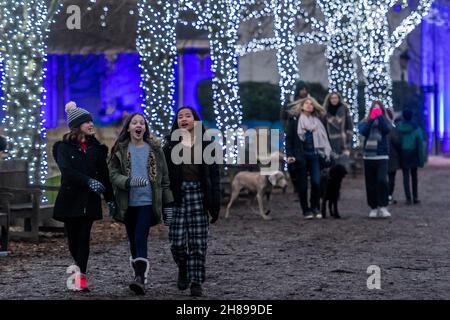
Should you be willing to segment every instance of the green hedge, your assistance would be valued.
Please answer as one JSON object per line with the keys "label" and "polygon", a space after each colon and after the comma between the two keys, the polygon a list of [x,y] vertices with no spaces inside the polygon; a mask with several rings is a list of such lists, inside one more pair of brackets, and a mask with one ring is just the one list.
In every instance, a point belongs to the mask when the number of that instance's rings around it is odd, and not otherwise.
{"label": "green hedge", "polygon": [[[280,103],[279,105],[280,90],[278,85],[265,82],[244,82],[240,84],[240,96],[243,109],[243,121],[254,120],[272,121],[271,122],[279,121],[280,113]],[[205,80],[200,82],[197,88],[197,98],[201,108],[201,113],[204,120],[211,121],[215,120],[213,109],[212,84],[212,80]],[[321,104],[327,93],[327,89],[323,87],[320,83],[308,83],[312,97],[313,95]]]}
{"label": "green hedge", "polygon": [[[280,111],[279,99],[280,93],[279,85],[263,82],[244,82],[240,84],[240,93],[243,110],[243,121],[253,120],[273,121],[279,121]],[[393,84],[393,96],[394,110],[399,111],[409,107],[414,113],[416,121],[424,127],[425,123],[423,110],[424,106],[423,93],[419,87],[405,82],[395,81]],[[201,113],[204,120],[209,121],[214,121],[213,102],[212,93],[211,80],[205,80],[200,82],[197,88],[197,98],[201,108]],[[327,89],[320,83],[307,83],[310,89],[310,93],[318,102],[322,104],[327,94]],[[361,82],[358,86],[358,98],[357,96],[360,120],[365,116],[365,107],[364,90],[365,84]]]}

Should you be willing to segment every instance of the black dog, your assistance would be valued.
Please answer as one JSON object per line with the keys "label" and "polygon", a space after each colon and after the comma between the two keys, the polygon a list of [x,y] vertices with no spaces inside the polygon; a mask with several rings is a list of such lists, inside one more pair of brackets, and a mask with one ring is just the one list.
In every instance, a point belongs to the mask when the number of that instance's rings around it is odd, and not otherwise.
{"label": "black dog", "polygon": [[328,200],[328,205],[331,216],[335,218],[340,218],[338,210],[338,202],[340,194],[341,184],[344,177],[346,176],[347,172],[346,168],[343,165],[339,164],[331,167],[328,172],[324,171],[321,177],[321,191],[322,205],[321,209],[323,218],[327,217],[326,216],[326,204]]}

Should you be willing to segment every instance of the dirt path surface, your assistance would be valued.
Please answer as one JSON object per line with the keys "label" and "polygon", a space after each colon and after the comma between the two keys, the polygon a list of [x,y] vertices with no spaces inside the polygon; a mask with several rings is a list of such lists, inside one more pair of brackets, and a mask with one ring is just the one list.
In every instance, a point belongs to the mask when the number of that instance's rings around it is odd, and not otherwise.
{"label": "dirt path surface", "polygon": [[[207,262],[207,279],[204,285],[205,299],[450,299],[450,232],[450,195],[449,191],[450,167],[428,167],[419,172],[421,205],[411,206],[404,205],[400,173],[397,177],[396,196],[400,203],[391,207],[392,218],[388,220],[369,220],[362,175],[355,179],[348,177],[344,182],[340,205],[342,220],[331,219],[308,221],[302,219],[296,196],[290,191],[284,195],[277,191],[272,200],[272,221],[264,221],[251,210],[244,199],[235,204],[228,220],[221,219],[217,224],[211,226]],[[12,243],[12,255],[0,258],[0,299],[137,299],[128,292],[127,284],[132,275],[128,263],[128,250],[123,227],[107,220],[95,224],[89,271],[92,292],[88,293],[72,293],[65,290],[65,268],[71,263],[64,239],[60,237],[45,238],[39,245]],[[141,299],[189,299],[188,292],[177,291],[175,283],[177,271],[171,257],[166,229],[153,231],[150,241],[150,284],[147,295]],[[368,276],[367,267],[375,264],[381,268],[381,290],[369,290],[366,283]]]}

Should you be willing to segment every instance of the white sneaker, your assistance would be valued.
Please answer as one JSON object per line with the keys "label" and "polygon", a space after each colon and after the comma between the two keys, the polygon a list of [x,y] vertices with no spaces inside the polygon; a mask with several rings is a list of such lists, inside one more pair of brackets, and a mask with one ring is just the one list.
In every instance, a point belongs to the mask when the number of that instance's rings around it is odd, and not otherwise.
{"label": "white sneaker", "polygon": [[377,218],[378,216],[378,208],[374,209],[372,209],[369,214],[369,218]]}
{"label": "white sneaker", "polygon": [[323,214],[319,213],[314,217],[317,219],[322,219],[322,215]]}
{"label": "white sneaker", "polygon": [[384,218],[388,218],[392,216],[391,215],[387,209],[386,207],[381,207],[379,211],[379,213],[380,217]]}

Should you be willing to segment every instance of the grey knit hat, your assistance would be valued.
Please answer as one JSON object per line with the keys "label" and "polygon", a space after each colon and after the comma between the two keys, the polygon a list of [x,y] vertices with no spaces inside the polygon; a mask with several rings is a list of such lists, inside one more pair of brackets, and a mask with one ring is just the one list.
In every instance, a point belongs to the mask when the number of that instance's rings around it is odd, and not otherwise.
{"label": "grey knit hat", "polygon": [[75,102],[71,101],[65,105],[65,110],[67,114],[67,119],[69,128],[75,128],[81,125],[86,122],[93,121],[92,115],[86,110],[77,106]]}

